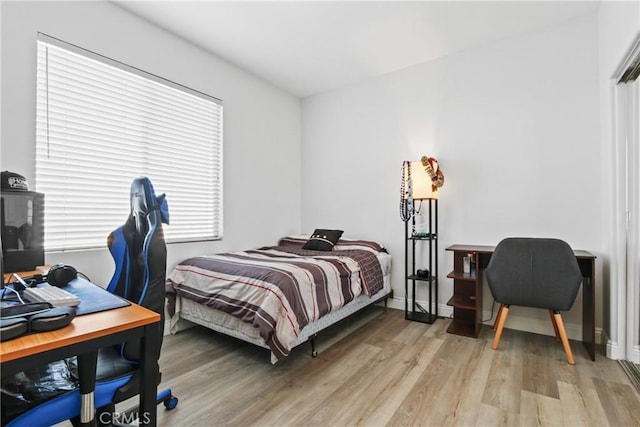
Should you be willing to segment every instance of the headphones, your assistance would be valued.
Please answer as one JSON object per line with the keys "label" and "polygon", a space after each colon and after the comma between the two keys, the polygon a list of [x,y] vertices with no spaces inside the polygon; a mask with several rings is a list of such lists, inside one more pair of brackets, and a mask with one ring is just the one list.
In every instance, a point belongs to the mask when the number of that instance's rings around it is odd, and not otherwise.
{"label": "headphones", "polygon": [[[50,331],[65,327],[72,321],[76,314],[76,309],[72,307],[55,307],[47,302],[37,302],[1,308],[0,313],[0,341],[7,341],[31,333]],[[31,278],[32,283],[27,286],[32,286],[46,280],[51,286],[63,287],[78,277],[77,270],[72,266],[61,264],[55,264],[50,269],[45,277],[38,275]]]}
{"label": "headphones", "polygon": [[74,307],[53,307],[49,302],[39,302],[7,307],[0,309],[0,341],[5,341],[20,337],[25,334],[50,331],[62,328],[68,325],[76,315],[76,311]]}
{"label": "headphones", "polygon": [[77,278],[78,276],[77,270],[73,267],[68,265],[60,264],[56,264],[50,268],[46,276],[46,280],[50,285],[58,287],[62,287],[66,286],[69,282]]}

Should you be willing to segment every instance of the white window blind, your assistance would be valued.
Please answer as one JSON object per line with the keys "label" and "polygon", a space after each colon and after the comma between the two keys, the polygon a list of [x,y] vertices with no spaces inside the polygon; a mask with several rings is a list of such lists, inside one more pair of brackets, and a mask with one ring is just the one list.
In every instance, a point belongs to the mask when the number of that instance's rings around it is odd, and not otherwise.
{"label": "white window blind", "polygon": [[222,184],[223,110],[222,101],[39,33],[38,40],[36,154],[36,191],[45,193],[45,249],[54,250],[105,247],[108,233],[124,222],[129,212],[129,187],[134,177],[145,176],[150,178],[157,194],[166,193],[172,223],[164,228],[167,242],[221,239],[223,230],[223,188]]}

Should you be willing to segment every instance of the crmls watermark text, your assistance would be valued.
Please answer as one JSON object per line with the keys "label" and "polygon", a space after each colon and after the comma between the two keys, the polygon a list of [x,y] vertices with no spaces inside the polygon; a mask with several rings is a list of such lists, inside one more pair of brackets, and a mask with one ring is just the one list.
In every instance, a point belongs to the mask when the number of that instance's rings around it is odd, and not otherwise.
{"label": "crmls watermark text", "polygon": [[123,412],[124,413],[115,412],[111,413],[107,412],[99,413],[99,422],[103,424],[111,424],[111,423],[128,425],[129,424],[150,424],[150,414],[147,412],[142,413],[142,419],[139,419],[140,413],[136,412],[131,413]]}

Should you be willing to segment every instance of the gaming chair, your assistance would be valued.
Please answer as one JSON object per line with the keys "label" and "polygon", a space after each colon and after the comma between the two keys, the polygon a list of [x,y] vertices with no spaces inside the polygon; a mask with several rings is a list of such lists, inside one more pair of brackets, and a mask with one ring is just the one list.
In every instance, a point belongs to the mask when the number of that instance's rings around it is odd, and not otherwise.
{"label": "gaming chair", "polygon": [[[160,314],[162,320],[158,323],[159,337],[163,337],[166,263],[166,247],[161,223],[169,224],[169,214],[165,195],[156,196],[152,184],[147,177],[133,179],[130,194],[131,210],[126,222],[108,235],[107,241],[110,252],[115,262],[115,271],[107,290]],[[140,347],[138,339],[100,350],[98,356],[94,397],[97,423],[107,425],[121,420],[110,418],[115,413],[115,404],[126,400],[139,394],[140,374],[137,367],[140,356]],[[68,379],[61,383],[63,390],[50,391],[39,403],[34,399],[26,403],[24,413],[7,420],[4,405],[2,425],[11,426],[50,425],[66,420],[77,418],[80,412],[80,394],[75,380],[76,388],[69,392],[69,384],[74,385],[70,373],[75,371],[75,359],[53,363],[38,373],[51,378],[52,372],[63,373]],[[179,401],[168,389],[158,393],[158,403],[163,402],[167,409],[174,409]],[[130,420],[137,409],[133,408],[118,414],[123,420]],[[154,351],[159,359],[162,338]],[[3,401],[6,395],[3,383]]]}
{"label": "gaming chair", "polygon": [[[164,328],[166,261],[166,247],[161,223],[169,224],[169,214],[167,202],[164,193],[156,197],[152,182],[144,176],[133,180],[130,191],[131,210],[128,219],[108,236],[107,243],[117,268],[106,290],[161,314],[161,321],[157,323],[159,337],[163,336]],[[108,353],[99,355],[97,377],[114,378],[128,373],[126,367],[137,366],[137,362],[141,357],[139,339],[122,344]],[[115,404],[121,402],[139,394],[140,372],[136,369],[126,384],[118,388],[111,401],[102,406],[96,393],[96,403],[98,423],[105,421],[109,415],[115,413]],[[179,400],[171,394],[171,390],[167,389],[159,393],[157,399],[158,403],[163,402],[167,409],[174,409]],[[162,341],[160,337],[158,348],[151,350],[156,352],[155,359],[159,358]],[[137,408],[131,408],[125,412],[132,414]]]}

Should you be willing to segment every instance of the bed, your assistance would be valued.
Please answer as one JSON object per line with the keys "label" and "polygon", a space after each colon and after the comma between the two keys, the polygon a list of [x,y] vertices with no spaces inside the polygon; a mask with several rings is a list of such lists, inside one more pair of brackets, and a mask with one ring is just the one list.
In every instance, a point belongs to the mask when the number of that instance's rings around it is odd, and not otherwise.
{"label": "bed", "polygon": [[312,239],[307,236],[288,236],[280,239],[277,245],[242,251],[194,257],[187,259],[176,265],[167,277],[166,286],[171,332],[176,334],[184,320],[271,350],[271,363],[285,359],[293,348],[307,341],[311,343],[313,357],[316,353],[314,339],[316,334],[370,305],[384,301],[392,295],[390,279],[391,257],[381,244],[366,240],[335,238],[329,250],[307,249]]}

